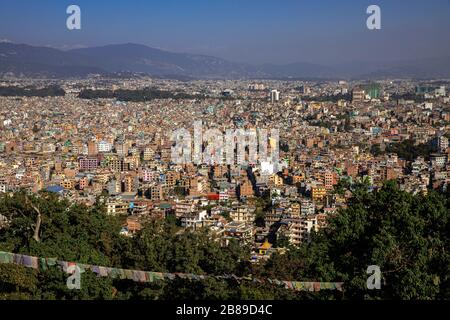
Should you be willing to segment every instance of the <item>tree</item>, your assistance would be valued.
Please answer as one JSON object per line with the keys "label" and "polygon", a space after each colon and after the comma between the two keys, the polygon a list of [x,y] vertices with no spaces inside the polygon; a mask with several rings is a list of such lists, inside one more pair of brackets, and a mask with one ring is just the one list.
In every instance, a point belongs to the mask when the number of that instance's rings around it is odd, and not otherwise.
{"label": "tree", "polygon": [[383,150],[382,152],[381,148],[379,144],[374,144],[372,145],[371,145],[370,149],[370,153],[374,156],[378,156],[383,154]]}
{"label": "tree", "polygon": [[[122,219],[106,215],[103,205],[99,204],[89,207],[70,203],[54,194],[42,193],[33,196],[22,192],[0,196],[0,213],[8,218],[9,224],[0,229],[0,250],[5,251],[98,265],[150,271],[192,273],[209,276],[231,274],[239,276],[299,281],[344,281],[345,295],[335,291],[323,291],[319,293],[297,292],[272,284],[209,277],[205,280],[167,280],[150,283],[136,283],[132,281],[98,277],[89,271],[82,274],[82,290],[69,290],[66,285],[67,275],[56,267],[38,271],[11,264],[0,265],[0,299],[219,299],[366,299],[450,299],[450,270],[449,237],[450,199],[448,195],[431,192],[427,195],[413,195],[400,190],[395,181],[388,181],[381,189],[369,192],[365,186],[355,187],[347,208],[328,218],[328,227],[311,235],[312,240],[297,247],[289,246],[285,253],[274,253],[266,262],[250,263],[250,248],[232,240],[228,246],[222,246],[214,235],[206,230],[180,233],[176,225],[165,221],[150,221],[132,238],[119,236]],[[382,289],[369,291],[366,287],[368,265],[378,265],[382,273]],[[32,206],[39,208],[42,219],[39,242],[33,240],[38,213]]]}
{"label": "tree", "polygon": [[[348,208],[340,211],[336,216],[329,219],[327,228],[313,236],[313,240],[297,249],[291,250],[283,257],[273,255],[266,266],[265,272],[272,277],[279,271],[290,277],[321,280],[345,281],[345,298],[366,299],[436,299],[448,297],[449,285],[448,276],[449,254],[448,250],[449,238],[449,218],[448,201],[441,195],[432,192],[429,196],[414,195],[401,191],[395,183],[391,181],[385,184],[381,190],[370,193],[363,189],[358,190],[350,202]],[[378,265],[381,269],[383,280],[382,290],[366,290],[367,270],[368,265]]]}
{"label": "tree", "polygon": [[37,289],[38,282],[37,280],[36,271],[19,265],[6,264],[4,265],[0,264],[0,300],[17,300],[32,299]]}
{"label": "tree", "polygon": [[413,161],[419,156],[421,156],[428,160],[429,154],[433,152],[433,147],[429,144],[421,144],[415,145],[414,140],[404,140],[404,141],[387,145],[385,153],[397,153],[398,157],[404,159],[408,161]]}

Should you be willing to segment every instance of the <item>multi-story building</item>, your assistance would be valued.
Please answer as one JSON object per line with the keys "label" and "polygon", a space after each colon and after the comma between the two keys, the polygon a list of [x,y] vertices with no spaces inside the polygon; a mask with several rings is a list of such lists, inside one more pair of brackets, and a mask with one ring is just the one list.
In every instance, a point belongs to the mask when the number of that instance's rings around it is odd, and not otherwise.
{"label": "multi-story building", "polygon": [[361,89],[356,89],[355,87],[352,92],[352,101],[353,103],[357,103],[364,102],[365,98],[365,91]]}
{"label": "multi-story building", "polygon": [[254,196],[254,192],[253,187],[250,181],[249,180],[245,180],[239,187],[239,194],[240,198],[245,198]]}
{"label": "multi-story building", "polygon": [[71,179],[65,179],[60,182],[60,186],[64,188],[65,189],[74,189],[75,187],[75,180]]}
{"label": "multi-story building", "polygon": [[252,224],[254,221],[256,216],[255,213],[255,209],[254,207],[244,206],[238,206],[231,209],[230,214],[230,218],[234,221],[239,222],[243,222],[248,224]]}
{"label": "multi-story building", "polygon": [[112,145],[108,142],[103,140],[98,143],[98,152],[102,153],[106,153],[111,152],[112,148]]}
{"label": "multi-story building", "polygon": [[244,222],[234,222],[234,221],[225,225],[223,235],[224,244],[227,245],[231,239],[235,239],[242,243],[249,243],[253,240],[254,232],[252,225],[245,224]]}
{"label": "multi-story building", "polygon": [[431,154],[430,157],[431,164],[433,168],[444,168],[447,162],[447,156],[446,154],[442,154],[434,153],[435,154]]}
{"label": "multi-story building", "polygon": [[155,155],[155,153],[154,149],[150,147],[146,147],[144,150],[143,154],[143,158],[145,161],[149,161],[154,159]]}
{"label": "multi-story building", "polygon": [[300,208],[300,212],[301,216],[307,216],[314,215],[315,213],[315,206],[313,202],[308,200],[302,200]]}
{"label": "multi-story building", "polygon": [[84,158],[84,157],[79,159],[79,167],[80,171],[94,171],[97,169],[98,165],[98,159],[96,158]]}
{"label": "multi-story building", "polygon": [[164,190],[163,186],[158,184],[159,185],[155,185],[150,188],[150,193],[152,201],[153,200],[163,200],[164,198]]}
{"label": "multi-story building", "polygon": [[110,215],[126,215],[128,212],[129,207],[129,203],[120,199],[109,199],[106,204],[107,210],[107,214]]}
{"label": "multi-story building", "polygon": [[89,157],[93,157],[97,155],[98,153],[98,145],[96,141],[91,140],[89,141],[88,142],[88,155]]}
{"label": "multi-story building", "polygon": [[319,185],[311,187],[311,195],[314,202],[318,202],[323,200],[326,196],[327,195],[327,191],[325,187],[322,185]]}
{"label": "multi-story building", "polygon": [[206,221],[207,217],[207,212],[208,211],[204,210],[199,212],[186,214],[181,217],[181,225],[182,227],[196,230],[197,229],[205,226]]}

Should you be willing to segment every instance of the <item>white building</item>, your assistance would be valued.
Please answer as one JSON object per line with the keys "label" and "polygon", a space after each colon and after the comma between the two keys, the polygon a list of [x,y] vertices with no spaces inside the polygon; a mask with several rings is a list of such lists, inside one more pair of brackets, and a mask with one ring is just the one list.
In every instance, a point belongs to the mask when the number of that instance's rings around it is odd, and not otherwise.
{"label": "white building", "polygon": [[315,213],[315,206],[313,202],[308,200],[303,200],[301,203],[300,212],[302,216],[307,216],[314,215]]}
{"label": "white building", "polygon": [[110,152],[112,149],[112,145],[106,141],[100,141],[98,144],[98,151],[101,152]]}
{"label": "white building", "polygon": [[208,211],[204,210],[197,213],[187,214],[181,217],[181,226],[185,228],[191,228],[196,229],[204,226],[204,223],[207,218],[207,212]]}
{"label": "white building", "polygon": [[440,96],[442,97],[446,95],[446,90],[445,86],[441,86],[435,89],[435,94],[436,96]]}

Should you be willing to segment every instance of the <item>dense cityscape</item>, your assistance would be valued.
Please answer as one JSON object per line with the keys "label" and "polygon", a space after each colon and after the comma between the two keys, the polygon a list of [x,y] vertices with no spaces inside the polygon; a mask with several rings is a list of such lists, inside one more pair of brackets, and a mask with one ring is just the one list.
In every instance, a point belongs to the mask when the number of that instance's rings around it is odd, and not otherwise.
{"label": "dense cityscape", "polygon": [[401,311],[414,313],[426,304],[433,311],[450,301],[450,39],[449,0],[375,1],[234,1],[75,1],[0,1],[0,309],[31,316],[48,313],[85,319],[97,307],[123,319],[142,309],[145,317],[208,318],[267,318],[316,317],[386,315],[386,303],[402,301]]}
{"label": "dense cityscape", "polygon": [[[67,201],[67,205],[80,205],[86,208],[101,208],[102,215],[115,218],[120,224],[120,238],[140,237],[145,226],[160,221],[172,225],[174,234],[207,234],[209,239],[224,249],[237,243],[248,263],[262,267],[290,251],[313,244],[315,235],[328,228],[328,221],[347,209],[358,190],[376,194],[387,181],[395,181],[399,192],[425,197],[431,192],[448,194],[450,166],[449,162],[450,102],[445,81],[422,82],[399,80],[368,82],[324,81],[195,81],[157,80],[149,78],[109,79],[95,77],[87,80],[48,81],[34,80],[2,80],[0,88],[0,116],[1,134],[0,191],[4,194],[52,194]],[[201,120],[204,128],[216,128],[223,132],[228,129],[244,128],[248,130],[262,128],[279,130],[279,146],[270,145],[270,149],[278,149],[280,165],[263,169],[264,163],[242,161],[238,164],[174,163],[172,153],[175,143],[171,132],[179,128],[192,130],[194,122]],[[3,237],[7,236],[15,221],[10,208],[3,208],[1,218]],[[25,210],[40,212],[36,207],[25,206]],[[73,259],[85,259],[77,254]],[[244,160],[249,158],[247,147]]]}
{"label": "dense cityscape", "polygon": [[[251,242],[255,259],[265,258],[275,247],[258,256],[260,242],[270,235],[277,239],[283,233],[294,246],[307,240],[311,232],[325,226],[327,217],[346,205],[351,193],[335,192],[344,185],[364,182],[372,189],[379,188],[385,180],[396,180],[402,190],[415,194],[435,190],[445,192],[449,183],[448,144],[450,120],[450,98],[446,95],[445,82],[417,83],[405,81],[386,81],[378,83],[361,84],[342,81],[321,83],[270,81],[258,83],[246,81],[206,81],[182,82],[166,80],[96,80],[58,82],[66,95],[45,97],[1,96],[0,189],[4,193],[26,189],[34,193],[45,190],[57,193],[73,202],[91,206],[97,201],[104,203],[108,214],[127,216],[122,233],[131,236],[147,219],[163,219],[173,215],[185,231],[205,227],[218,231],[225,237],[237,237]],[[174,144],[172,132],[178,128],[192,129],[194,121],[202,120],[204,128],[217,128],[222,131],[237,128],[276,128],[280,130],[280,158],[284,168],[278,172],[262,172],[260,162],[241,165],[174,164],[171,157]],[[84,90],[140,90],[151,87],[164,91],[202,96],[195,99],[150,99],[140,102],[111,99],[83,99],[79,97]],[[38,86],[43,84],[4,81],[2,89],[12,86]],[[262,208],[260,199],[270,200]],[[271,228],[276,223],[280,228]]]}

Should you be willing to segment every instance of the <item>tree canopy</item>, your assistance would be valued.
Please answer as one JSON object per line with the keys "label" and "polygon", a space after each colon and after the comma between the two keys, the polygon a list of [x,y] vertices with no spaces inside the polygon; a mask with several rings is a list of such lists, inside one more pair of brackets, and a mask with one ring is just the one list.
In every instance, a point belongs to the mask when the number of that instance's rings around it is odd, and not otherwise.
{"label": "tree canopy", "polygon": [[[69,290],[66,286],[67,275],[57,268],[39,271],[12,264],[0,264],[0,299],[450,299],[449,206],[450,202],[448,196],[432,192],[428,195],[413,195],[400,190],[393,181],[370,193],[363,188],[354,191],[348,207],[329,217],[328,226],[312,236],[312,241],[298,247],[289,247],[285,254],[275,253],[265,262],[250,264],[250,249],[234,241],[224,248],[208,231],[182,232],[172,223],[161,221],[151,221],[132,238],[119,235],[124,218],[107,216],[101,204],[89,207],[71,203],[53,194],[43,193],[32,195],[21,192],[0,196],[0,213],[10,222],[0,229],[0,250],[5,251],[113,267],[161,272],[177,272],[214,275],[234,274],[241,276],[299,281],[344,281],[344,294],[332,291],[308,292],[297,292],[266,283],[242,282],[210,278],[197,281],[181,279],[142,284],[131,281],[98,277],[92,272],[83,273],[81,290]],[[369,265],[379,265],[382,275],[382,290],[367,290],[366,281],[369,275],[365,273]],[[38,208],[42,220],[39,232],[39,242],[34,237],[38,213],[34,207]]]}

